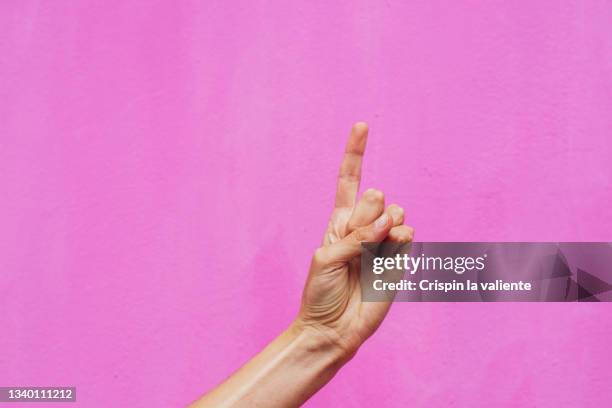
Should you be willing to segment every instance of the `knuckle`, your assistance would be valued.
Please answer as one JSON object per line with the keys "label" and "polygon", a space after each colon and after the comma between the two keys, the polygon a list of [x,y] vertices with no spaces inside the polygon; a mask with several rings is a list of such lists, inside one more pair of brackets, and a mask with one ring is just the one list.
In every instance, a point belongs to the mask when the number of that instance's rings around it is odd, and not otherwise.
{"label": "knuckle", "polygon": [[397,240],[400,243],[404,244],[410,242],[410,238],[409,234],[405,233],[401,233]]}
{"label": "knuckle", "polygon": [[414,239],[414,235],[415,231],[413,227],[408,226],[406,230],[407,232],[408,242],[410,242]]}
{"label": "knuckle", "polygon": [[403,208],[396,204],[391,204],[388,208],[389,212],[393,215],[394,220],[399,223],[403,223],[404,219],[404,215],[405,213]]}
{"label": "knuckle", "polygon": [[323,265],[327,264],[329,258],[326,250],[324,247],[320,247],[315,250],[313,257],[313,262],[317,265]]}
{"label": "knuckle", "polygon": [[414,231],[411,227],[405,226],[399,226],[393,228],[390,233],[390,237],[392,241],[398,243],[403,244],[411,242],[413,237]]}
{"label": "knuckle", "polygon": [[364,198],[371,201],[383,201],[384,199],[384,195],[382,191],[372,188],[370,188],[364,192]]}

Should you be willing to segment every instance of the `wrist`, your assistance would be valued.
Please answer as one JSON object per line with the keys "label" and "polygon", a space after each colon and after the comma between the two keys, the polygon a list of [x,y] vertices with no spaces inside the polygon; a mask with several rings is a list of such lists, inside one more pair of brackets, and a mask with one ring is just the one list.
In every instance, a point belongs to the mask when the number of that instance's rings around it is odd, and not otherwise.
{"label": "wrist", "polygon": [[339,334],[332,329],[314,324],[304,322],[299,318],[291,323],[286,332],[292,337],[295,338],[303,351],[309,353],[323,356],[339,368],[351,359],[355,354],[357,349],[344,344],[343,340]]}

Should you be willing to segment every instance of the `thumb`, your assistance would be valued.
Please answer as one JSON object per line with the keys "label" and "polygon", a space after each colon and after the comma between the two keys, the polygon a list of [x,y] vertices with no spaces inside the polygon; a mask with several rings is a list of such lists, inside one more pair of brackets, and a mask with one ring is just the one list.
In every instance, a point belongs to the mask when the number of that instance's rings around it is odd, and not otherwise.
{"label": "thumb", "polygon": [[360,255],[362,249],[361,244],[364,242],[376,242],[383,241],[393,226],[393,220],[385,211],[381,216],[372,223],[368,225],[355,230],[341,240],[327,247],[323,248],[326,252],[325,257],[327,263],[344,263],[348,262],[355,257]]}

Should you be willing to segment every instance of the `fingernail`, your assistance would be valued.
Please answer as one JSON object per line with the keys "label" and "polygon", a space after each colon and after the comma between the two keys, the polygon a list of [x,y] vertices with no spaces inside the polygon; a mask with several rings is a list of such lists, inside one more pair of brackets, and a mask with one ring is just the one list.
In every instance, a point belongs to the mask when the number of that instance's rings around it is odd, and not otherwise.
{"label": "fingernail", "polygon": [[377,229],[381,229],[385,227],[387,225],[388,219],[389,217],[387,213],[383,213],[375,222],[375,226]]}

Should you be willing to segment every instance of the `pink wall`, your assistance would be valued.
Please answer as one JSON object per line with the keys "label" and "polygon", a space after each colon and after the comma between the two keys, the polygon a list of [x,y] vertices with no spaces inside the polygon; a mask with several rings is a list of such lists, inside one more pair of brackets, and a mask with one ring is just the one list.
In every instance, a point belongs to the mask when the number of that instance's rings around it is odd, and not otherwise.
{"label": "pink wall", "polygon": [[[384,189],[389,200],[403,204],[420,240],[612,240],[612,5],[603,1],[445,2],[306,2],[297,6],[284,2],[58,1],[0,1],[0,385],[77,385],[79,407],[180,406],[221,380],[284,328],[296,312],[309,258],[321,236],[333,200],[335,177],[344,141],[353,120],[367,120],[372,128],[363,186]],[[461,407],[465,406],[604,407],[612,401],[611,304],[406,304],[396,304],[380,331],[309,406]]]}

